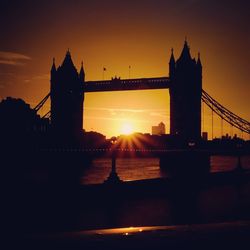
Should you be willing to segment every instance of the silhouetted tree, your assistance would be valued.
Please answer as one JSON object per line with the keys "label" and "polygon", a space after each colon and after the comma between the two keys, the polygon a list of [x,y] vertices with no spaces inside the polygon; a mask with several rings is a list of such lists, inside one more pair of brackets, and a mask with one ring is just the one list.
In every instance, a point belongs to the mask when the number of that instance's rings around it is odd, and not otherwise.
{"label": "silhouetted tree", "polygon": [[40,116],[36,114],[36,111],[31,108],[29,104],[25,103],[22,99],[17,99],[8,97],[0,102],[0,115],[1,119],[0,126],[0,136],[2,144],[6,145],[6,143],[10,143],[11,145],[16,144],[27,144],[36,132],[39,132],[48,128],[49,123],[48,119],[44,119],[40,118]]}
{"label": "silhouetted tree", "polygon": [[27,132],[31,131],[38,122],[40,118],[36,113],[35,111],[30,108],[30,106],[21,99],[17,99],[9,97],[5,98],[7,99],[2,100],[0,104],[0,109],[1,123],[0,125],[2,134],[3,133],[9,132],[14,133],[20,133]]}

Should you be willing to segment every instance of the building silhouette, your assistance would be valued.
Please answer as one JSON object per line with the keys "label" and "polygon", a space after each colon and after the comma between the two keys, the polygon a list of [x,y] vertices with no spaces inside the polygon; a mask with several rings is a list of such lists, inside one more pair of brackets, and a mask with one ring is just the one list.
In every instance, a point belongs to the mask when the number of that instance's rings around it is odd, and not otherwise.
{"label": "building silhouette", "polygon": [[161,122],[156,126],[152,126],[152,135],[162,135],[166,133],[165,124],[162,122]]}
{"label": "building silhouette", "polygon": [[201,136],[201,106],[202,84],[202,66],[200,58],[200,55],[198,55],[198,59],[192,58],[190,54],[190,49],[188,45],[187,41],[185,41],[183,49],[180,56],[178,60],[175,60],[172,48],[172,52],[169,63],[169,75],[171,83],[170,90],[170,134],[172,135],[188,141],[196,141],[200,140]]}
{"label": "building silhouette", "polygon": [[208,139],[208,132],[202,132],[202,139],[205,141],[209,140]]}
{"label": "building silhouette", "polygon": [[73,138],[78,136],[82,132],[83,124],[83,107],[84,95],[83,86],[85,79],[85,75],[82,62],[81,68],[79,74],[73,63],[69,49],[62,64],[62,65],[56,68],[54,58],[51,70],[51,91],[50,89],[51,97],[51,124],[53,131],[57,134],[61,134],[65,137]]}

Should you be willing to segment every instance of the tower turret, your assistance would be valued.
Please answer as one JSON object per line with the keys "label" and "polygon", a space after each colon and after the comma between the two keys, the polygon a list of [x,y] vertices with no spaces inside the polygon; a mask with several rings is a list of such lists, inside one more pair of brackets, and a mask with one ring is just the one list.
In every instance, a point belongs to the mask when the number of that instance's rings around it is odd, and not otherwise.
{"label": "tower turret", "polygon": [[81,67],[79,75],[80,80],[83,82],[85,81],[85,74],[83,66],[83,60],[81,63]]}
{"label": "tower turret", "polygon": [[66,53],[66,55],[61,66],[62,67],[70,69],[70,68],[72,69],[76,69],[72,60],[70,50],[68,49]]}
{"label": "tower turret", "polygon": [[202,66],[200,58],[200,53],[198,53],[197,67],[197,68],[202,69]]}
{"label": "tower turret", "polygon": [[188,45],[187,40],[185,40],[183,49],[180,56],[176,62],[175,65],[174,77],[171,78],[171,73],[170,76],[171,83],[170,88],[170,133],[175,136],[177,136],[181,139],[185,141],[198,141],[201,137],[201,104],[202,82],[202,68],[200,59],[199,55],[197,61],[191,58],[190,49]]}
{"label": "tower turret", "polygon": [[50,74],[51,72],[51,80],[52,82],[55,78],[57,70],[55,64],[55,58],[53,58],[53,63],[52,64]]}
{"label": "tower turret", "polygon": [[169,75],[170,79],[173,79],[175,72],[175,60],[173,51],[173,47],[171,50],[171,56],[169,62]]}
{"label": "tower turret", "polygon": [[202,64],[200,58],[200,53],[198,53],[198,57],[196,65],[197,71],[197,80],[200,82],[202,82]]}
{"label": "tower turret", "polygon": [[55,64],[55,58],[53,58],[53,61],[50,72],[50,76],[51,90],[50,92],[53,93],[54,91],[56,79],[57,71]]}
{"label": "tower turret", "polygon": [[180,63],[188,62],[192,60],[190,53],[190,48],[189,48],[187,40],[185,38],[184,46],[180,56],[178,60],[176,60]]}
{"label": "tower turret", "polygon": [[83,127],[83,108],[84,94],[83,89],[84,75],[83,66],[78,74],[71,57],[70,51],[68,50],[64,59],[61,66],[59,66],[56,70],[54,60],[51,70],[51,124],[55,134],[57,134],[58,138],[70,140],[74,138],[79,139],[79,135],[81,134]]}
{"label": "tower turret", "polygon": [[54,57],[53,60],[53,61],[51,69],[51,73],[55,73],[56,72],[55,59]]}

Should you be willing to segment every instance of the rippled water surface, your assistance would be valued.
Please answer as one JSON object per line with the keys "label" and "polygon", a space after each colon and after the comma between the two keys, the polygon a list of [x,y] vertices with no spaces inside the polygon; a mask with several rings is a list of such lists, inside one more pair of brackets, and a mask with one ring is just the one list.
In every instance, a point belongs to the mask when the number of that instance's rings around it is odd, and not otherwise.
{"label": "rippled water surface", "polygon": [[[159,166],[159,158],[118,158],[116,161],[116,169],[119,176],[124,181],[145,179],[149,179],[162,177],[166,177],[166,173],[162,172]],[[95,159],[90,166],[86,167],[83,174],[82,181],[83,184],[89,184],[102,183],[109,175],[111,168],[111,159],[103,158]],[[237,166],[238,157],[230,156],[212,156],[211,159],[211,172],[225,171],[229,171],[233,169]],[[241,161],[243,168],[250,169],[250,156],[242,156]]]}

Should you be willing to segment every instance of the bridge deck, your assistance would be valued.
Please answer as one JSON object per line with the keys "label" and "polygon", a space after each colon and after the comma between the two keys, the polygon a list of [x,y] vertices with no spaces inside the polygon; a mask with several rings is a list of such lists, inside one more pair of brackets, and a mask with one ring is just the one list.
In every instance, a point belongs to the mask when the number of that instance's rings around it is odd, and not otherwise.
{"label": "bridge deck", "polygon": [[125,79],[115,78],[110,80],[96,81],[89,81],[85,82],[84,87],[84,91],[87,92],[95,92],[114,91],[135,90],[159,89],[165,89],[169,88],[170,83],[170,79],[167,77],[159,77],[157,78],[149,78],[129,79]]}

